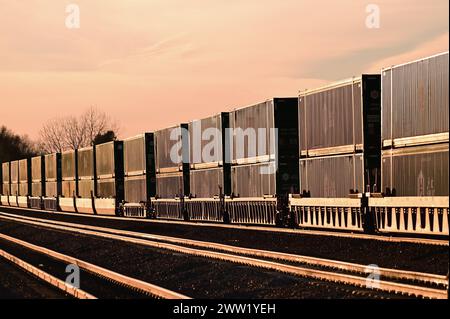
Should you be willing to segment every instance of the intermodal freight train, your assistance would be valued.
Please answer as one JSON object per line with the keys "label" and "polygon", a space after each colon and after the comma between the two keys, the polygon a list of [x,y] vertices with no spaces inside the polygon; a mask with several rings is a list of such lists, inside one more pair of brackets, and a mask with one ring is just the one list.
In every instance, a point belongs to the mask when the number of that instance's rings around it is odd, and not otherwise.
{"label": "intermodal freight train", "polygon": [[301,91],[297,97],[274,98],[252,105],[127,139],[64,152],[4,163],[1,167],[1,204],[38,209],[94,214],[231,223],[241,223],[368,232],[393,232],[448,236],[449,201],[448,168],[449,137],[448,52],[415,61],[382,69],[380,74],[366,74],[316,89]]}

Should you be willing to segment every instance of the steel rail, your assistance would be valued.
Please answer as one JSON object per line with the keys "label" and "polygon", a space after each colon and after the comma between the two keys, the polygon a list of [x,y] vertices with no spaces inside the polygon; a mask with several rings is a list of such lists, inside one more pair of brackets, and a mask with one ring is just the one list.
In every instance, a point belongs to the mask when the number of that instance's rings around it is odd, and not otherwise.
{"label": "steel rail", "polygon": [[0,250],[0,257],[4,258],[10,262],[16,265],[20,268],[56,288],[78,299],[97,299],[96,297],[55,277],[30,264],[15,256],[1,249]]}
{"label": "steel rail", "polygon": [[[278,228],[267,226],[246,225],[242,224],[223,224],[212,222],[206,222],[192,221],[188,222],[184,221],[159,219],[151,219],[151,220],[140,218],[99,215],[74,213],[68,212],[57,212],[57,214],[63,215],[83,217],[98,219],[104,219],[128,221],[134,221],[148,223],[175,224],[191,226],[206,227],[211,227],[244,230],[252,230],[269,232],[288,233],[304,235],[323,236],[346,238],[372,240],[388,242],[407,243],[414,243],[428,245],[449,246],[449,240],[424,238],[405,237],[397,236],[389,236],[385,234],[381,235],[374,235],[359,233],[353,233],[338,231],[316,230]],[[27,208],[20,208],[0,205],[0,207],[4,207],[16,210],[24,210],[45,213],[55,214],[55,211],[42,210]]]}
{"label": "steel rail", "polygon": [[[21,219],[0,215],[0,219],[12,220],[16,222],[56,229],[104,238],[123,241],[130,243],[143,245],[151,247],[173,251],[184,254],[236,263],[246,265],[253,267],[268,269],[298,276],[311,278],[366,288],[370,288],[367,284],[367,278],[351,275],[320,270],[296,266],[283,264],[271,261],[258,259],[236,255],[232,255],[224,253],[191,248],[172,244],[157,242],[142,239],[94,231],[72,227],[56,225],[42,222]],[[447,290],[436,289],[382,280],[378,280],[374,288],[378,290],[416,296],[418,297],[444,299],[447,298]]]}
{"label": "steel rail", "polygon": [[107,269],[82,260],[51,250],[47,248],[38,246],[33,244],[7,235],[0,233],[0,239],[2,239],[32,250],[69,264],[75,264],[79,267],[98,276],[114,281],[118,283],[144,292],[159,298],[170,299],[190,299],[183,295],[158,286],[133,278]]}
{"label": "steel rail", "polygon": [[[242,255],[254,257],[259,257],[284,261],[311,265],[342,270],[343,271],[367,274],[374,270],[366,265],[314,257],[264,250],[241,247],[223,244],[166,236],[150,234],[138,232],[80,224],[50,220],[45,220],[46,223],[96,231],[151,240],[163,241],[173,243],[227,252]],[[381,268],[376,269],[380,276],[392,279],[400,279],[440,285],[448,286],[448,277],[441,275],[395,269]],[[42,221],[42,218],[36,218],[0,212],[1,215],[35,221]]]}

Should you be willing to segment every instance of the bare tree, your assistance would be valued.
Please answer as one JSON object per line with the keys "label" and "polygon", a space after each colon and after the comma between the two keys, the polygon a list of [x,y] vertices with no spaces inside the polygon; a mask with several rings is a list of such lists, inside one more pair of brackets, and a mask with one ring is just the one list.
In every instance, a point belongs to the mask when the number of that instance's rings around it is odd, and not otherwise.
{"label": "bare tree", "polygon": [[39,147],[43,152],[47,153],[62,152],[66,147],[64,127],[62,123],[64,120],[60,118],[55,118],[45,123],[41,130],[39,134],[40,138]]}
{"label": "bare tree", "polygon": [[76,149],[93,145],[97,137],[105,135],[109,131],[113,132],[112,136],[118,136],[119,125],[109,117],[106,113],[101,111],[94,107],[91,107],[79,117],[68,116],[68,117],[52,119],[43,126],[40,132],[40,149],[44,152],[49,153],[56,152],[60,152],[66,149]]}

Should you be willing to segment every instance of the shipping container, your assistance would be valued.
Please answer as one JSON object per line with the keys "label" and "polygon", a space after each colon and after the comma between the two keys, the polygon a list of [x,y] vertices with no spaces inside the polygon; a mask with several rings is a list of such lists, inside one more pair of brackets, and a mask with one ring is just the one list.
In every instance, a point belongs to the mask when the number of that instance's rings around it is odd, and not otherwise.
{"label": "shipping container", "polygon": [[17,161],[11,161],[10,164],[10,184],[11,196],[18,196],[19,194],[19,162]]}
{"label": "shipping container", "polygon": [[[379,191],[381,176],[381,76],[376,74],[371,74],[342,81],[317,89],[301,92],[299,96],[299,110],[300,158],[309,158],[350,154],[362,154],[363,163],[362,172],[362,185],[354,184],[348,189],[325,191],[322,186],[316,189],[317,193],[329,194],[325,197],[333,197],[333,193],[342,194],[350,189],[362,192],[370,192]],[[331,164],[337,160],[321,161],[325,165],[344,165],[341,161]],[[301,174],[308,174],[308,164],[300,170]],[[348,181],[342,181],[340,187],[349,186]],[[317,173],[311,165],[312,175]],[[318,184],[329,183],[322,180]],[[306,182],[306,177],[301,176],[302,180]],[[308,188],[313,187],[308,184]],[[336,186],[332,185],[331,189]]]}
{"label": "shipping container", "polygon": [[156,181],[156,197],[161,198],[173,198],[177,196],[188,196],[190,193],[190,176],[189,172],[190,168],[189,161],[189,139],[188,124],[179,124],[181,125],[154,132],[155,144],[155,159]]}
{"label": "shipping container", "polygon": [[449,147],[448,143],[432,145],[409,147],[383,151],[382,160],[382,189],[387,195],[406,196],[449,196]]}
{"label": "shipping container", "polygon": [[159,198],[172,199],[172,198],[184,196],[184,187],[185,183],[183,179],[183,172],[176,172],[174,173],[165,173],[156,175],[156,185],[157,193],[156,197]]}
{"label": "shipping container", "polygon": [[118,201],[122,201],[124,197],[124,188],[123,181],[124,175],[123,152],[123,141],[114,141],[95,146],[95,154],[96,180],[96,197],[103,198],[114,198]]}
{"label": "shipping container", "polygon": [[423,136],[434,134],[438,140],[443,132],[448,142],[449,120],[449,54],[447,52],[408,63],[389,67],[382,70],[382,137],[384,146],[390,146],[394,140],[415,137],[419,138],[408,142],[420,144]]}
{"label": "shipping container", "polygon": [[[364,192],[363,154],[344,154],[342,155],[308,158],[300,159],[300,175],[301,179],[300,188],[303,193],[307,193],[314,198],[340,198],[347,197],[352,193],[360,193]],[[380,183],[375,180],[373,184]]]}
{"label": "shipping container", "polygon": [[56,198],[62,194],[62,186],[61,181],[62,183],[61,160],[61,153],[54,153],[50,154],[44,156],[45,168],[45,185],[46,197],[52,198],[50,197]]}
{"label": "shipping container", "polygon": [[146,202],[152,197],[156,196],[156,180],[154,148],[154,133],[146,133],[141,135],[124,140],[124,164],[125,186],[125,201],[129,203],[135,203]]}
{"label": "shipping container", "polygon": [[229,117],[229,113],[223,112],[213,116],[199,120],[193,121],[189,123],[190,150],[190,192],[193,197],[200,198],[210,198],[219,194],[231,195],[231,166],[230,162],[225,160],[226,148],[227,143],[225,141],[230,128]]}
{"label": "shipping container", "polygon": [[61,161],[62,183],[62,191],[61,195],[64,197],[75,197],[78,192],[77,187],[78,189],[77,182],[77,150],[72,150],[70,151],[66,151],[61,154]]}
{"label": "shipping container", "polygon": [[[215,168],[193,170],[190,171],[190,188],[192,196],[198,198],[211,198],[222,194],[227,195],[230,194],[225,192],[224,181],[224,171],[223,167],[217,167]],[[230,174],[228,174],[228,179],[230,182]]]}
{"label": "shipping container", "polygon": [[85,198],[90,198],[94,196],[96,192],[95,191],[95,154],[94,147],[87,147],[77,150],[78,179],[78,197]]}
{"label": "shipping container", "polygon": [[45,156],[36,156],[31,159],[31,181],[32,183],[31,196],[38,197],[45,196]]}
{"label": "shipping container", "polygon": [[232,192],[233,196],[248,197],[261,197],[265,195],[284,195],[291,192],[299,192],[299,169],[298,156],[299,152],[298,111],[298,98],[275,98],[265,102],[232,111],[230,115],[230,125],[233,130],[232,147],[232,153],[229,157],[234,165],[231,170]]}
{"label": "shipping container", "polygon": [[21,159],[23,160],[19,160],[19,196],[29,196],[31,193],[31,159]]}
{"label": "shipping container", "polygon": [[8,196],[11,195],[10,184],[10,163],[8,162],[4,163],[2,163],[2,187],[2,193],[4,196]]}

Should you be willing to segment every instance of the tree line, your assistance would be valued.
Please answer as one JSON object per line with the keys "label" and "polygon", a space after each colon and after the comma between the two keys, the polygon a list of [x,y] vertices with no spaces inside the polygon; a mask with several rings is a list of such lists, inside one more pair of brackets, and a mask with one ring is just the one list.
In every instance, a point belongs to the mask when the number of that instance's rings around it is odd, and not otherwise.
{"label": "tree line", "polygon": [[39,137],[38,141],[34,142],[27,136],[19,136],[3,125],[0,129],[0,162],[5,162],[39,155],[65,151],[66,150],[72,150],[116,140],[119,133],[119,124],[104,112],[94,107],[91,107],[78,117],[72,116],[59,117],[50,120],[43,125],[39,133]]}

